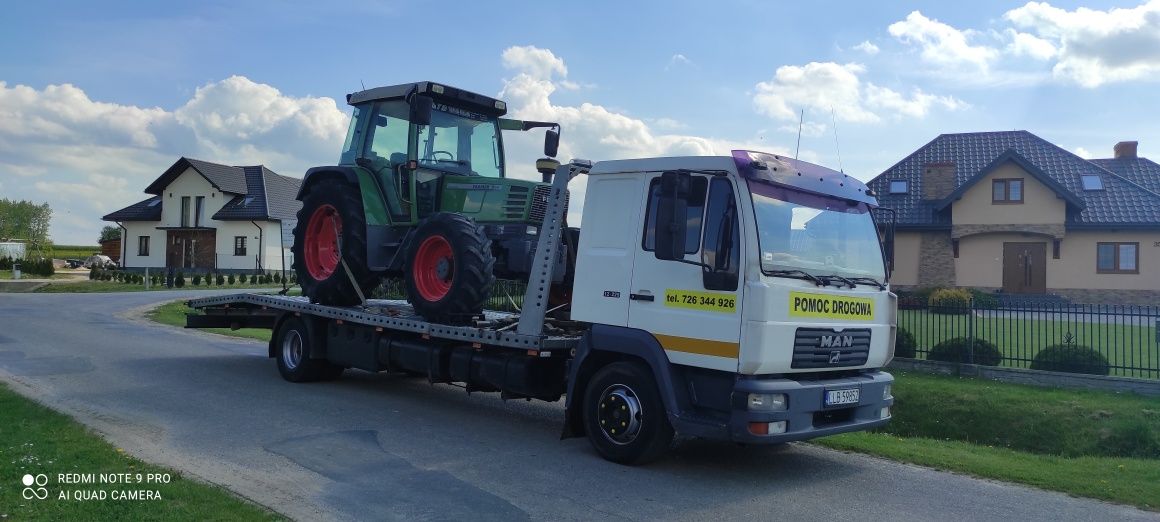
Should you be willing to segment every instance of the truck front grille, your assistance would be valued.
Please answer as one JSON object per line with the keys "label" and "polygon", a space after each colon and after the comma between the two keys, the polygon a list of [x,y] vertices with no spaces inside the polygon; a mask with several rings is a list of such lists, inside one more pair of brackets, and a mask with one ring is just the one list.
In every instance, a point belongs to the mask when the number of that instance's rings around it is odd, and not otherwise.
{"label": "truck front grille", "polygon": [[833,368],[864,365],[868,358],[871,334],[869,329],[851,329],[839,330],[824,328],[798,328],[795,337],[791,368]]}
{"label": "truck front grille", "polygon": [[[551,187],[546,185],[542,185],[536,187],[532,197],[532,203],[529,216],[531,221],[535,223],[542,223],[547,213],[548,199],[551,193]],[[565,214],[566,216],[569,199],[567,193],[565,196]]]}

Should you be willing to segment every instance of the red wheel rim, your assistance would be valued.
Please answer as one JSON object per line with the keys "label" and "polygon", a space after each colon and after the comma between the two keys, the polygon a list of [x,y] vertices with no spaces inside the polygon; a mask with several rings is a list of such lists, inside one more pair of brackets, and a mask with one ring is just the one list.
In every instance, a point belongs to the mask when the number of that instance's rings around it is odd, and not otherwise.
{"label": "red wheel rim", "polygon": [[338,238],[342,231],[342,219],[333,205],[325,204],[316,209],[308,220],[304,242],[304,262],[308,272],[313,279],[321,281],[333,274],[339,264],[340,255],[338,245]]}
{"label": "red wheel rim", "polygon": [[423,299],[430,302],[439,301],[447,295],[452,285],[453,277],[453,253],[449,242],[442,236],[436,235],[428,238],[423,241],[416,252],[412,268],[412,277],[417,291]]}

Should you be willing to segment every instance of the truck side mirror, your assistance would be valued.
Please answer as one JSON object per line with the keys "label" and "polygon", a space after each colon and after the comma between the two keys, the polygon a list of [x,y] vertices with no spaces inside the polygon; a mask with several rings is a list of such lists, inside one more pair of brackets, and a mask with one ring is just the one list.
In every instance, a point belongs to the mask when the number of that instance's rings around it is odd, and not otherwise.
{"label": "truck side mirror", "polygon": [[548,157],[554,157],[558,154],[559,139],[560,133],[558,125],[556,128],[546,131],[544,143],[544,154]]}
{"label": "truck side mirror", "polygon": [[431,121],[433,106],[433,100],[429,96],[421,95],[416,95],[412,97],[410,104],[409,119],[411,123],[418,125],[430,125]]}
{"label": "truck side mirror", "polygon": [[688,226],[687,217],[687,201],[691,184],[691,175],[687,173],[670,172],[662,173],[654,230],[655,245],[654,254],[657,259],[668,260],[680,260],[684,258],[685,241]]}

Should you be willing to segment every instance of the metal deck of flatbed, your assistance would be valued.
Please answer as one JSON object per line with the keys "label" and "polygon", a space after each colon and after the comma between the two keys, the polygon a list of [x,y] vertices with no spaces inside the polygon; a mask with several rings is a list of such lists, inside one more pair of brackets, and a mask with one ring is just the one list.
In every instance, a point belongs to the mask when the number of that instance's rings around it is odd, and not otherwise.
{"label": "metal deck of flatbed", "polygon": [[[319,317],[381,328],[425,335],[435,338],[538,351],[570,350],[578,345],[580,337],[568,335],[528,335],[486,326],[456,326],[432,323],[417,315],[405,301],[389,300],[368,300],[365,306],[342,307],[313,304],[305,297],[244,293],[194,299],[187,302],[189,306],[196,309],[237,306],[258,307],[308,314]],[[484,311],[485,322],[497,322],[517,319],[519,315],[500,312]]]}

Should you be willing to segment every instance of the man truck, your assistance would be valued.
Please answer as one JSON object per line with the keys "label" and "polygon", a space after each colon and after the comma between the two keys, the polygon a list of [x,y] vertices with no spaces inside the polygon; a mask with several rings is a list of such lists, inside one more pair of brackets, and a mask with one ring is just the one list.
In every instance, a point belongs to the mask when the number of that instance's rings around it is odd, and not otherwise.
{"label": "man truck", "polygon": [[[881,369],[893,358],[897,305],[888,285],[889,227],[875,221],[876,198],[861,181],[824,167],[773,154],[737,150],[729,156],[652,158],[563,164],[541,159],[545,183],[528,188],[543,195],[536,220],[519,215],[522,238],[534,240],[522,265],[527,287],[517,314],[459,308],[452,319],[406,301],[343,297],[344,304],[322,303],[310,296],[240,294],[192,300],[186,327],[261,327],[273,330],[269,351],[282,377],[292,383],[335,379],[348,369],[416,373],[435,383],[462,383],[468,392],[499,392],[504,399],[564,400],[563,437],[585,436],[602,457],[623,464],[644,463],[662,456],[676,434],[747,444],[773,444],[877,427],[890,421],[893,377]],[[441,210],[475,230],[473,237],[437,232],[419,237],[443,237],[436,260],[401,276],[426,280],[409,286],[451,287],[462,282],[454,268],[494,246],[492,237],[515,237],[490,231],[467,215]],[[455,201],[487,203],[502,179],[450,190],[446,184],[471,185],[463,172],[438,171],[427,180],[436,183],[433,200],[447,202],[446,191],[460,191]],[[366,261],[343,243],[349,229],[335,227],[321,239],[335,253],[329,268],[347,277],[346,292],[358,288],[357,276],[342,267]],[[587,182],[581,232],[565,227],[568,181],[583,175]],[[413,221],[389,233],[394,252],[416,251]],[[405,102],[420,105],[416,128],[431,120],[421,90]],[[423,162],[400,158],[394,169],[414,178]],[[423,129],[410,128],[408,151],[421,150]],[[376,182],[357,172],[352,187],[364,181],[376,192]],[[554,153],[557,125],[547,139],[546,153]],[[472,94],[472,105],[503,103]],[[341,206],[364,204],[356,199],[336,200]]]}

